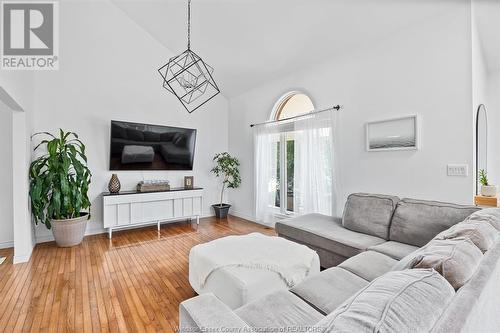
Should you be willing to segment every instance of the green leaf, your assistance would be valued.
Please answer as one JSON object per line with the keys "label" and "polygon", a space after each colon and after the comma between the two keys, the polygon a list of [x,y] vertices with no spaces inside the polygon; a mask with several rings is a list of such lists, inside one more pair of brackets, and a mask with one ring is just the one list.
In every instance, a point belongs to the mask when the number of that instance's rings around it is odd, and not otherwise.
{"label": "green leaf", "polygon": [[36,133],[32,136],[45,135],[51,138],[42,140],[34,149],[46,148],[47,153],[39,157],[32,162],[29,169],[31,210],[35,224],[44,223],[50,230],[52,218],[63,219],[75,217],[83,210],[89,209],[91,204],[88,195],[88,191],[91,180],[91,173],[87,165],[87,158],[85,154],[85,146],[74,132],[64,132],[61,128],[58,138],[47,132]]}
{"label": "green leaf", "polygon": [[237,158],[233,157],[227,152],[223,152],[215,155],[213,160],[216,164],[210,171],[217,177],[223,177],[222,184],[221,199],[223,196],[224,190],[226,186],[229,188],[238,188],[241,183],[241,178],[239,172],[239,166],[240,164]]}

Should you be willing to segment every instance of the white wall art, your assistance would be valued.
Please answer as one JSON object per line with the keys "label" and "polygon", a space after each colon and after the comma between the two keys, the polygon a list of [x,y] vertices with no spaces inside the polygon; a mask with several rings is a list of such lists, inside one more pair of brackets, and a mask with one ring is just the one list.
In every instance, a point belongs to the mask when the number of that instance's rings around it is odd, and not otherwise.
{"label": "white wall art", "polygon": [[415,150],[419,149],[419,134],[418,119],[417,115],[410,115],[412,116],[401,117],[378,121],[370,122],[366,124],[366,147],[367,151],[407,150]]}

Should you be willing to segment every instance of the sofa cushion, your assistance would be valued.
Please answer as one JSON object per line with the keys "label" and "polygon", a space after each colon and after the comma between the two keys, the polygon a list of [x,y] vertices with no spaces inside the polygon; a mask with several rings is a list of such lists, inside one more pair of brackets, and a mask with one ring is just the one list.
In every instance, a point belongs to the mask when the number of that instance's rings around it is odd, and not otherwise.
{"label": "sofa cushion", "polygon": [[475,212],[466,219],[466,222],[485,222],[493,226],[496,230],[500,232],[500,208],[486,208],[488,209],[483,209],[476,212]]}
{"label": "sofa cushion", "polygon": [[460,239],[433,240],[423,248],[406,257],[393,267],[393,269],[430,268],[434,269],[438,272],[456,289],[462,287],[473,275],[476,271],[483,256],[482,252],[468,238]]}
{"label": "sofa cushion", "polygon": [[336,266],[348,258],[333,252],[320,248],[309,243],[302,242],[285,236],[281,233],[280,237],[284,238],[297,243],[305,245],[316,252],[320,259],[320,267],[325,269]]}
{"label": "sofa cushion", "polygon": [[181,133],[175,133],[172,140],[173,144],[179,147],[186,147],[188,142],[187,139],[186,135],[185,135]]}
{"label": "sofa cushion", "polygon": [[144,134],[144,140],[150,142],[158,142],[161,140],[161,136],[160,133],[150,131],[146,131],[142,134]]}
{"label": "sofa cushion", "polygon": [[419,247],[407,244],[394,241],[389,241],[384,243],[370,247],[369,250],[381,253],[386,255],[396,260],[400,260],[409,254],[419,249]]}
{"label": "sofa cushion", "polygon": [[150,163],[154,161],[155,153],[153,147],[148,146],[130,145],[125,145],[122,151],[121,162],[122,164],[141,163]]}
{"label": "sofa cushion", "polygon": [[371,246],[383,243],[385,240],[381,238],[349,230],[343,227],[340,219],[320,214],[308,214],[278,222],[275,227],[278,235],[282,235],[292,240],[296,240],[303,244],[311,244],[312,246],[321,248],[341,255],[348,258],[364,251]]}
{"label": "sofa cushion", "polygon": [[290,290],[324,314],[328,314],[335,310],[343,302],[365,286],[368,285],[368,281],[342,268],[337,267],[333,267],[312,276]]}
{"label": "sofa cushion", "polygon": [[434,270],[415,269],[388,273],[375,280],[352,297],[315,326],[319,328],[323,327],[325,332],[429,332],[442,313],[451,301],[455,293],[452,287]]}
{"label": "sofa cushion", "polygon": [[442,232],[435,237],[435,239],[443,239],[466,238],[470,239],[483,253],[487,251],[491,248],[495,241],[498,235],[498,231],[491,225],[487,223],[474,221],[470,221],[466,223],[462,222]]}
{"label": "sofa cushion", "polygon": [[234,329],[238,328],[242,332],[250,332],[250,327],[230,309],[227,305],[222,302],[214,295],[210,293],[197,296],[184,301],[179,306],[179,332],[200,332],[203,330],[206,332],[216,332],[223,326],[230,327]]}
{"label": "sofa cushion", "polygon": [[399,198],[394,196],[375,194],[355,193],[348,196],[345,206],[342,223],[345,228],[385,239],[389,238],[389,227],[393,213]]}
{"label": "sofa cushion", "polygon": [[321,320],[324,316],[297,296],[287,291],[282,290],[265,296],[247,304],[235,310],[235,313],[249,325],[254,328],[266,328],[273,329],[283,327],[299,327],[310,326]]}
{"label": "sofa cushion", "polygon": [[131,128],[127,128],[126,130],[127,134],[127,138],[130,140],[137,141],[144,141],[144,135],[142,131],[140,130],[135,129]]}
{"label": "sofa cushion", "polygon": [[392,240],[421,247],[442,231],[460,222],[480,208],[473,206],[467,206],[431,201],[409,199],[405,198],[398,203],[392,219],[389,238]]}
{"label": "sofa cushion", "polygon": [[366,251],[348,259],[338,266],[368,281],[371,281],[380,276],[392,270],[392,269],[397,262],[398,261],[386,255],[373,251]]}
{"label": "sofa cushion", "polygon": [[173,132],[165,132],[160,134],[160,141],[165,142],[173,141],[172,140],[173,138],[175,133]]}

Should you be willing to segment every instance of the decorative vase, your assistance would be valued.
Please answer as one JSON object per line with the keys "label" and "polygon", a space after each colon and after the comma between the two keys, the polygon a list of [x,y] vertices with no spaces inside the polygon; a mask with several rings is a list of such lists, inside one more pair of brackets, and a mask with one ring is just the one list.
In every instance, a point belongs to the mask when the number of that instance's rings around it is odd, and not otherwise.
{"label": "decorative vase", "polygon": [[482,185],[481,188],[481,195],[488,197],[494,197],[497,195],[498,191],[498,189],[496,185]]}
{"label": "decorative vase", "polygon": [[71,219],[59,220],[51,220],[51,227],[54,238],[56,242],[59,247],[70,247],[75,246],[81,243],[84,237],[89,216],[89,213],[80,213],[79,217]]}
{"label": "decorative vase", "polygon": [[121,188],[121,184],[117,176],[117,174],[112,174],[112,176],[110,180],[108,185],[108,189],[110,193],[119,193],[119,192]]}

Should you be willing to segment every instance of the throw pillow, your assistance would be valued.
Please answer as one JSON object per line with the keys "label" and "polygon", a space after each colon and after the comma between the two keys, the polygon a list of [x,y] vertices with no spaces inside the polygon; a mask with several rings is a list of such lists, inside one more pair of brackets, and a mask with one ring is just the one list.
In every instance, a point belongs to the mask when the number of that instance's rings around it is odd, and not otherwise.
{"label": "throw pillow", "polygon": [[415,257],[409,261],[407,268],[430,268],[434,269],[438,272],[457,290],[463,286],[475,273],[483,255],[477,246],[468,238],[460,239],[433,240],[420,251],[417,251]]}
{"label": "throw pillow", "polygon": [[464,221],[466,222],[485,222],[493,226],[496,230],[500,232],[500,208],[486,208],[488,209],[483,209],[472,214]]}
{"label": "throw pillow", "polygon": [[487,223],[474,221],[466,222],[462,222],[442,232],[435,237],[435,239],[441,240],[459,238],[467,238],[471,240],[483,253],[489,250],[492,246],[496,240],[498,233],[494,227]]}

